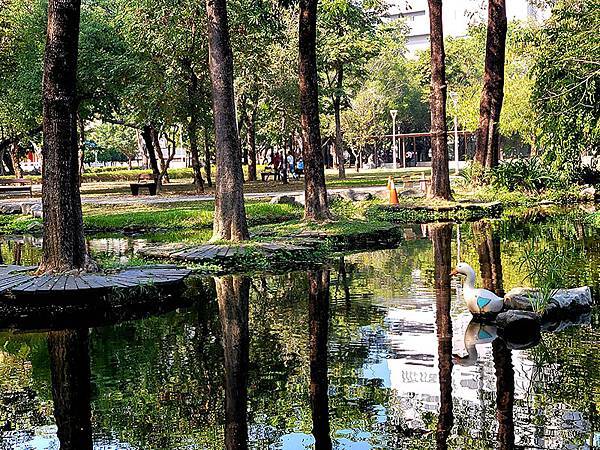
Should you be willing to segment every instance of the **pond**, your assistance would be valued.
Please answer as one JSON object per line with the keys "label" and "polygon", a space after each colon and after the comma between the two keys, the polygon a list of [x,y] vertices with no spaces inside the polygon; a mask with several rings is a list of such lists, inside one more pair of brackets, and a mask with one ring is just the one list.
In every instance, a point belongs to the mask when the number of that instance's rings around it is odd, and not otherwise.
{"label": "pond", "polygon": [[[49,322],[46,331],[8,330],[0,334],[0,449],[111,449],[212,449],[231,448],[280,449],[385,449],[442,448],[461,449],[514,448],[593,448],[599,446],[600,366],[598,312],[547,326],[539,341],[523,345],[496,337],[496,327],[472,323],[461,296],[459,284],[447,274],[459,255],[477,270],[478,284],[499,290],[527,284],[524,261],[543,249],[569,257],[561,274],[566,286],[589,285],[598,293],[600,241],[596,232],[573,220],[551,220],[542,222],[507,222],[405,227],[405,239],[397,248],[342,255],[325,267],[280,274],[255,274],[190,279],[185,297],[154,315],[131,314],[86,328],[87,319],[73,320],[73,329],[57,329]],[[22,244],[23,258],[36,259],[35,242]],[[4,261],[14,256],[14,244],[5,245]]]}

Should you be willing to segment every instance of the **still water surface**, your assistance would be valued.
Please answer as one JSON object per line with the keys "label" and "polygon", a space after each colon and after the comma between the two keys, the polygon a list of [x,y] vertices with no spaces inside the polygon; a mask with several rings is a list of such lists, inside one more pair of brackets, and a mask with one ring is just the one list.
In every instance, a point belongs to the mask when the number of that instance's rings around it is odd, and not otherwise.
{"label": "still water surface", "polygon": [[[456,282],[449,279],[449,269],[457,260],[457,226],[419,227],[406,228],[406,240],[396,249],[348,254],[322,269],[281,274],[192,279],[184,302],[175,301],[169,313],[84,329],[86,319],[74,320],[72,329],[46,332],[6,331],[0,334],[0,449],[87,449],[201,449],[241,448],[272,449],[381,449],[594,448],[599,446],[600,366],[598,318],[596,312],[569,322],[548,324],[540,342],[525,349],[496,337],[496,327],[471,323]],[[598,284],[599,247],[595,232],[580,225],[561,221],[541,224],[463,224],[460,228],[460,256],[476,268],[480,284],[498,290],[526,284],[521,263],[523,254],[531,245],[576,255],[564,275],[564,285]],[[35,258],[36,248],[25,248],[23,257]],[[14,246],[5,250],[4,260],[13,256]]]}

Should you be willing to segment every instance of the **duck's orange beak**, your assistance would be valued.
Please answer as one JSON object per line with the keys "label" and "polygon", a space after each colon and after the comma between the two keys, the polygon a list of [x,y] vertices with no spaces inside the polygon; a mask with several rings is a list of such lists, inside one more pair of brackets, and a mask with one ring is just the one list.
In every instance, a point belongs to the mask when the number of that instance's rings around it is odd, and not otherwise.
{"label": "duck's orange beak", "polygon": [[459,272],[455,269],[454,269],[450,272],[450,276],[454,276],[458,275]]}

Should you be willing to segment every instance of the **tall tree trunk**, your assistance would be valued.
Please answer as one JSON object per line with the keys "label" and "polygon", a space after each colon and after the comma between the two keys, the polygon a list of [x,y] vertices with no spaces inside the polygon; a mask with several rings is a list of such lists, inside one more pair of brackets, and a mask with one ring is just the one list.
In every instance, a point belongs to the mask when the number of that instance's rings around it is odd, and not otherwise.
{"label": "tall tree trunk", "polygon": [[12,143],[9,150],[11,162],[13,167],[14,174],[16,178],[22,178],[23,175],[20,164],[19,150],[20,150],[19,142],[15,140]]}
{"label": "tall tree trunk", "polygon": [[325,181],[324,164],[321,142],[319,114],[316,45],[317,0],[300,0],[299,35],[299,82],[303,152],[305,180],[305,198],[304,219],[309,220],[325,220],[331,217],[328,206],[327,191]]}
{"label": "tall tree trunk", "polygon": [[334,142],[335,152],[338,162],[338,177],[342,179],[346,178],[344,160],[343,142],[341,128],[341,94],[343,87],[343,65],[339,64],[336,71],[336,90],[333,96],[333,104],[335,124],[335,140]]}
{"label": "tall tree trunk", "polygon": [[431,182],[430,197],[447,200],[451,198],[448,161],[446,118],[446,99],[445,60],[442,20],[442,0],[428,0],[430,24],[431,70],[431,92],[430,96],[431,126],[432,174]]}
{"label": "tall tree trunk", "polygon": [[256,145],[256,114],[257,116],[256,106],[253,106],[251,113],[248,116],[247,132],[248,142],[248,181],[256,181],[257,177],[257,170],[256,166],[257,162]]}
{"label": "tall tree trunk", "polygon": [[447,441],[453,425],[452,382],[452,322],[450,314],[451,304],[451,291],[450,282],[451,260],[452,224],[444,224],[440,225],[433,225],[430,229],[430,234],[433,246],[434,261],[436,304],[436,325],[438,344],[438,361],[440,392],[440,408],[436,433],[437,449],[443,450],[448,448]]}
{"label": "tall tree trunk", "polygon": [[499,157],[499,124],[503,98],[505,53],[507,28],[506,0],[488,0],[488,20],[484,77],[484,84],[481,97],[480,108],[480,114],[477,133],[477,141],[475,159],[478,163],[487,168],[495,167],[498,163]]}
{"label": "tall tree trunk", "polygon": [[205,170],[208,187],[213,187],[211,172],[211,163],[210,144],[210,140],[208,127],[204,127],[204,139],[205,161]]}
{"label": "tall tree trunk", "polygon": [[505,343],[502,339],[498,338],[492,342],[493,357],[496,375],[496,416],[498,424],[497,440],[499,444],[499,450],[513,450],[515,447],[514,420],[513,416],[514,400],[514,371],[512,363],[512,352],[507,347]]}
{"label": "tall tree trunk", "polygon": [[327,351],[330,293],[329,295],[330,275],[329,270],[308,271],[309,291],[309,309],[310,385],[310,401],[313,427],[312,432],[315,439],[315,450],[329,450],[333,447],[330,434],[328,395],[328,355]]}
{"label": "tall tree trunk", "polygon": [[217,177],[215,197],[215,210],[212,240],[224,240],[241,241],[249,238],[244,204],[243,183],[240,143],[237,133],[234,99],[233,72],[233,57],[230,44],[227,15],[226,0],[206,0],[208,27],[209,49],[209,65],[212,85],[213,111],[215,127]]}
{"label": "tall tree trunk", "polygon": [[43,236],[43,253],[39,272],[65,271],[75,269],[92,268],[86,251],[79,186],[79,163],[77,141],[76,108],[77,103],[76,96],[77,65],[80,11],[80,0],[50,0],[48,4],[48,16],[47,37],[44,62],[43,91],[43,162],[42,177],[43,181],[42,202],[44,213]]}
{"label": "tall tree trunk", "polygon": [[92,449],[91,409],[90,404],[91,398],[89,344],[88,329],[75,330],[55,331],[48,333],[48,345],[52,383],[52,394],[54,405],[54,414],[57,426],[57,432],[61,450],[81,450]]}
{"label": "tall tree trunk", "polygon": [[153,175],[156,181],[157,185],[157,189],[160,190],[161,186],[160,171],[157,160],[152,131],[153,127],[152,125],[144,125],[142,132],[142,137],[145,145]]}
{"label": "tall tree trunk", "polygon": [[215,279],[222,334],[222,341],[224,354],[225,400],[225,449],[230,450],[243,450],[247,448],[248,433],[247,420],[247,391],[249,356],[249,299],[250,279],[242,276],[228,276]]}

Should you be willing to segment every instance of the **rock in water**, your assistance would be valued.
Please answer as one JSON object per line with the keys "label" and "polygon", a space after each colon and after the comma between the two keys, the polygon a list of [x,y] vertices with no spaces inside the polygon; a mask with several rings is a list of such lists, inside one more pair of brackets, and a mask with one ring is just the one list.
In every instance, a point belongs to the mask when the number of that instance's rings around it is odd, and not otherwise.
{"label": "rock in water", "polygon": [[[560,289],[555,292],[548,304],[546,309],[545,314],[569,314],[588,311],[591,309],[592,299],[590,288],[587,286],[570,289]],[[505,295],[505,307],[510,310],[533,311],[532,300],[534,300],[540,296],[539,290],[527,288],[514,288]]]}
{"label": "rock in water", "polygon": [[505,340],[511,349],[521,349],[528,348],[534,345],[539,341],[540,335],[540,325],[541,319],[539,315],[530,311],[510,310],[508,311],[499,313],[496,318],[496,324],[498,328],[499,335]]}

